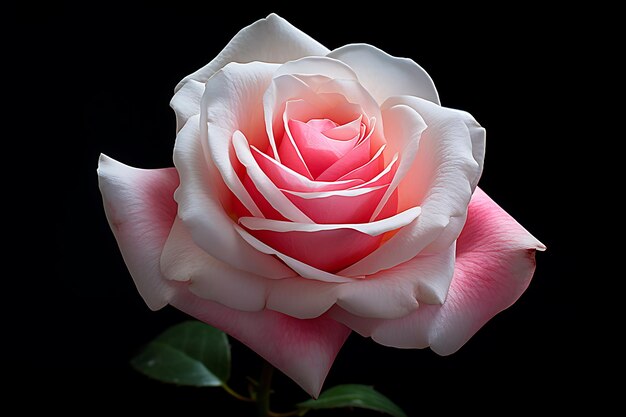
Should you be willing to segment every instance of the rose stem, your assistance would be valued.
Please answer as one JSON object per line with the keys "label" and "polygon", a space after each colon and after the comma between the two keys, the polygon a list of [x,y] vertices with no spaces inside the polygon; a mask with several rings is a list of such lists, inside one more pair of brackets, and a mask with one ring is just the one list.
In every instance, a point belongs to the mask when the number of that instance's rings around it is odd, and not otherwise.
{"label": "rose stem", "polygon": [[261,375],[257,392],[257,411],[258,417],[268,417],[270,412],[269,406],[270,402],[270,391],[272,376],[274,368],[266,361],[264,361],[261,373]]}

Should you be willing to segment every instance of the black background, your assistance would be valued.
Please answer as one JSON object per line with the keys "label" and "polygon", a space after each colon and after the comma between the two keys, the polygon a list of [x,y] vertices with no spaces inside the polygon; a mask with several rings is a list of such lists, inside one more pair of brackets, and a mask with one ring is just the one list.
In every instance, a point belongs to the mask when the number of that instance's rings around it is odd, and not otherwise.
{"label": "black background", "polygon": [[[373,11],[364,6],[350,11],[319,12],[306,5],[250,7],[234,3],[228,12],[216,12],[208,2],[196,6],[177,1],[171,5],[115,8],[111,5],[20,7],[16,19],[25,36],[13,45],[20,79],[7,87],[21,93],[23,83],[30,86],[21,95],[23,113],[44,111],[25,130],[26,145],[43,150],[37,189],[40,212],[44,212],[45,234],[38,242],[49,257],[40,261],[46,272],[24,281],[36,307],[23,309],[24,297],[10,297],[18,316],[18,349],[24,356],[19,362],[38,375],[39,381],[21,383],[20,388],[56,394],[52,404],[65,410],[77,408],[84,399],[94,406],[200,409],[203,415],[253,415],[253,410],[219,391],[167,386],[134,373],[127,362],[148,341],[170,325],[187,318],[172,308],[150,313],[136,291],[105,220],[97,185],[96,166],[101,151],[129,165],[146,168],[170,167],[176,120],[168,104],[177,81],[210,61],[239,29],[274,11],[331,49],[352,42],[369,42],[393,55],[411,57],[431,73],[444,105],[470,111],[488,131],[485,171],[479,186],[549,248],[537,256],[538,266],[533,282],[518,303],[489,322],[458,353],[442,358],[428,350],[398,350],[380,346],[353,334],[338,357],[325,386],[346,383],[372,384],[404,408],[410,416],[461,407],[467,411],[494,411],[496,402],[535,409],[541,400],[562,408],[571,403],[582,367],[578,334],[583,307],[575,279],[579,255],[568,233],[573,214],[569,205],[574,185],[567,167],[574,157],[571,139],[560,127],[571,122],[562,72],[576,36],[560,23],[568,17],[525,8],[482,12],[476,8],[411,12],[396,6]],[[233,340],[234,387],[244,390],[244,375],[258,376],[259,362],[255,354]],[[275,409],[284,410],[307,396],[285,376],[276,376]],[[356,411],[314,415],[378,415],[367,411]]]}

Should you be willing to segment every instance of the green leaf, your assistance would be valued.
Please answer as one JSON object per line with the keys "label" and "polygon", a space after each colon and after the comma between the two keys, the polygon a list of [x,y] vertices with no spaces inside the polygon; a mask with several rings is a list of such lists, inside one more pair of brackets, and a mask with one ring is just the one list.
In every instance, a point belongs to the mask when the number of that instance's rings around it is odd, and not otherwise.
{"label": "green leaf", "polygon": [[227,336],[222,332],[210,326],[198,321],[188,321],[171,327],[147,345],[143,352],[131,360],[131,365],[140,372],[150,377],[163,382],[200,387],[222,386],[229,378],[231,357],[230,352],[230,347]]}
{"label": "green leaf", "polygon": [[325,391],[321,394],[317,400],[312,399],[298,404],[298,408],[303,409],[323,409],[345,407],[356,407],[374,410],[388,414],[394,417],[407,417],[403,410],[401,409],[388,398],[375,390],[369,386],[354,384],[336,386]]}

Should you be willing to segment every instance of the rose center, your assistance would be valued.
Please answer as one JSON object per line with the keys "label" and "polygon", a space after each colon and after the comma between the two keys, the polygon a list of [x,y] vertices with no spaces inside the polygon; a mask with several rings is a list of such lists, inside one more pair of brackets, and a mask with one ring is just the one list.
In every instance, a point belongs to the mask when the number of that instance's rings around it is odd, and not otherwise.
{"label": "rose center", "polygon": [[312,179],[316,179],[326,170],[343,157],[363,139],[366,129],[360,117],[348,123],[340,125],[329,119],[311,119],[306,122],[293,119],[288,120],[279,151],[279,155],[286,147],[293,147],[296,152],[298,158],[282,158],[284,164],[297,171],[301,170],[303,161]]}

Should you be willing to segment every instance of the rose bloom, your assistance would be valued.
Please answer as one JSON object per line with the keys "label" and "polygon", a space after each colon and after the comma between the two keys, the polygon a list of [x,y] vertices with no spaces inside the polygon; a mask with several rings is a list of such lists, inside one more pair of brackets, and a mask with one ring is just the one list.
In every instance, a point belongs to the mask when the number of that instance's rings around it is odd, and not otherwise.
{"label": "rose bloom", "polygon": [[442,107],[430,76],[412,60],[393,57],[367,44],[353,44],[331,51],[274,14],[240,31],[214,60],[178,83],[171,104],[178,119],[173,168],[148,170],[133,168],[101,155],[98,172],[107,217],[136,286],[151,309],[171,305],[239,339],[302,386],[310,395],[317,396],[337,353],[352,330],[385,345],[403,348],[431,348],[442,356],[455,352],[490,318],[516,301],[527,287],[535,270],[534,252],[546,248],[476,186],[482,171],[485,148],[485,131],[469,113]]}

